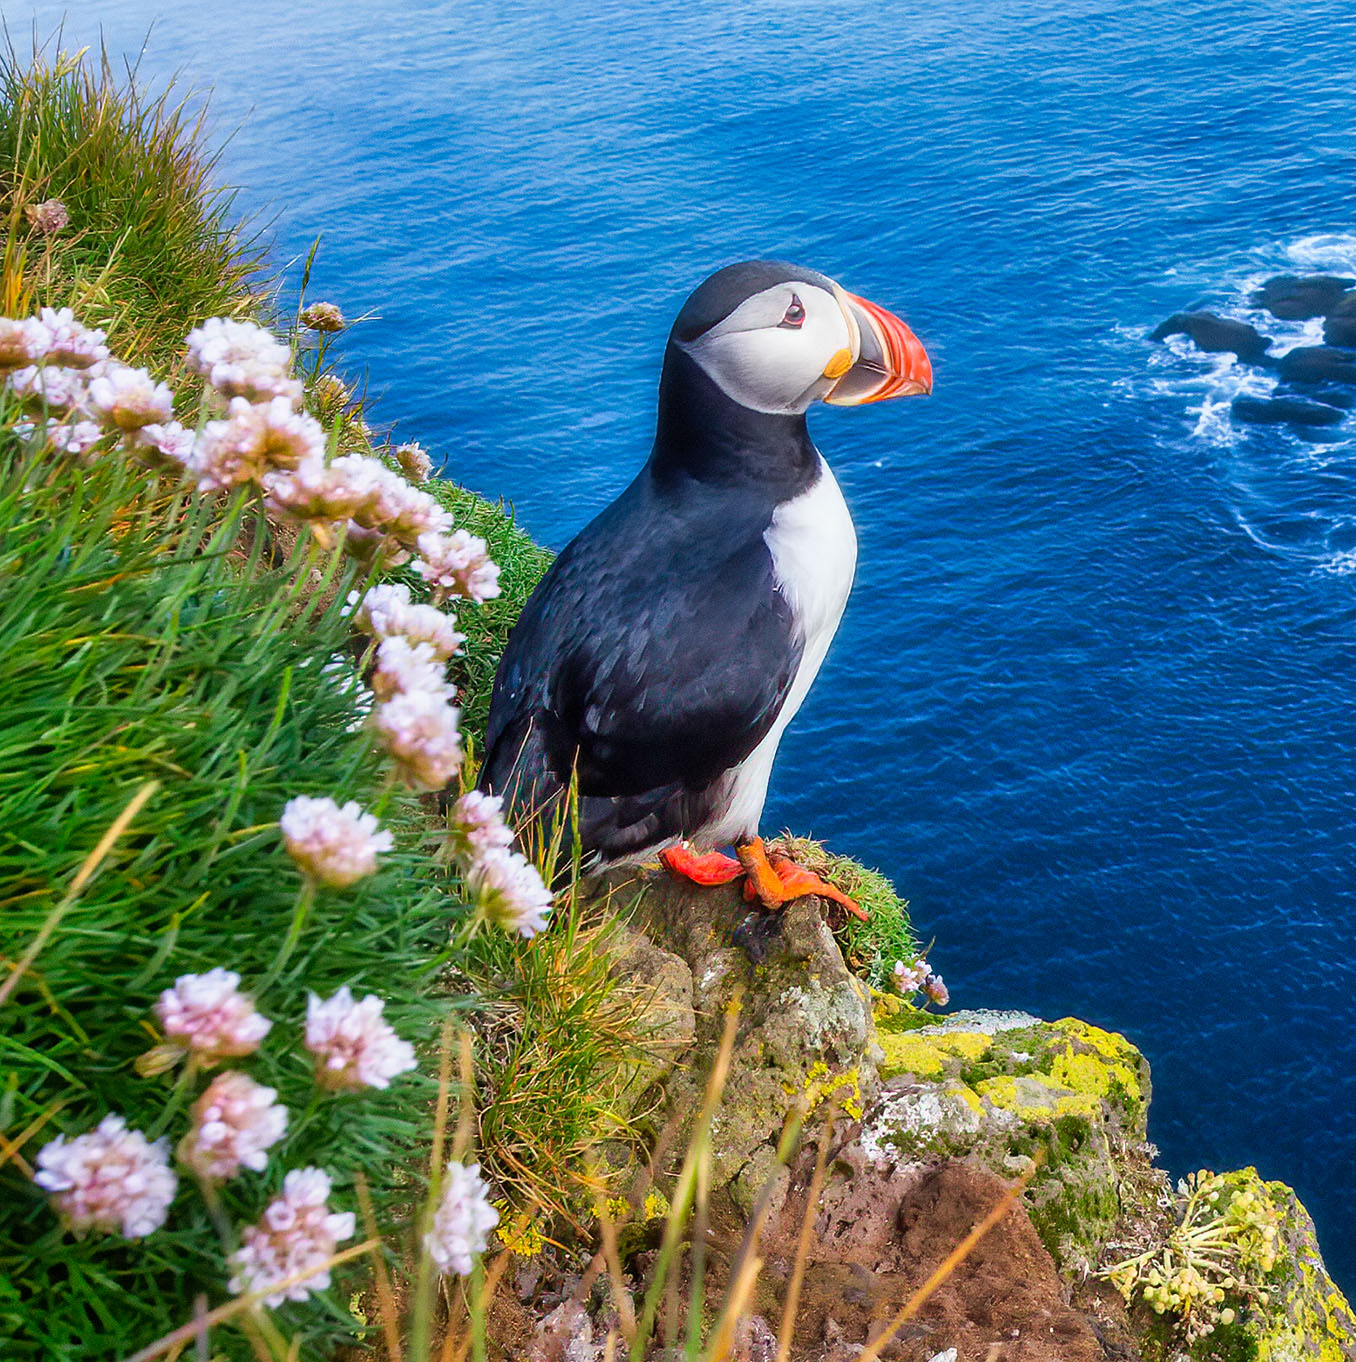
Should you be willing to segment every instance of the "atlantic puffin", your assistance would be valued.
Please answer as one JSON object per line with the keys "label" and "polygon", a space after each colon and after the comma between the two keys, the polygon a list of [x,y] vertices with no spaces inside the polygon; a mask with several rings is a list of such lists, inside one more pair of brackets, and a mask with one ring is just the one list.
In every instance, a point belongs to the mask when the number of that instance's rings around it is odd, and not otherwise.
{"label": "atlantic puffin", "polygon": [[931,365],[923,346],[899,318],[813,270],[761,259],[730,265],[707,278],[686,300],[669,334],[659,386],[657,428],[649,460],[624,492],[571,541],[542,578],[511,634],[493,688],[480,789],[500,795],[517,824],[562,811],[573,776],[577,778],[577,832],[587,872],[658,857],[671,872],[704,885],[748,876],[744,894],[771,909],[802,895],[818,893],[865,917],[852,899],[785,858],[767,855],[758,830],[776,749],[822,663],[846,604],[855,571],[857,537],[838,484],[808,435],[805,412],[816,401],[850,407],[932,390]]}

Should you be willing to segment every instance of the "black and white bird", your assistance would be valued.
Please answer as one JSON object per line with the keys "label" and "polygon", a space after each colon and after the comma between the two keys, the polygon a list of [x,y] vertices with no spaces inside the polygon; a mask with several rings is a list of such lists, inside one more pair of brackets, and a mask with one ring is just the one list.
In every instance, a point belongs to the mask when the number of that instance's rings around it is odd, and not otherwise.
{"label": "black and white bird", "polygon": [[631,485],[563,550],[527,602],[501,660],[493,692],[480,787],[502,796],[516,822],[556,812],[577,775],[578,829],[588,870],[659,856],[671,871],[708,885],[748,875],[747,894],[770,908],[809,892],[826,894],[863,915],[844,895],[782,857],[769,858],[757,833],[776,749],[822,664],[846,604],[855,571],[857,537],[838,484],[807,433],[806,410],[816,401],[848,406],[931,391],[931,367],[924,348],[901,320],[816,272],[779,262],[753,261],[725,267],[701,284],[682,307],[668,340],[659,389],[657,430],[651,456]]}

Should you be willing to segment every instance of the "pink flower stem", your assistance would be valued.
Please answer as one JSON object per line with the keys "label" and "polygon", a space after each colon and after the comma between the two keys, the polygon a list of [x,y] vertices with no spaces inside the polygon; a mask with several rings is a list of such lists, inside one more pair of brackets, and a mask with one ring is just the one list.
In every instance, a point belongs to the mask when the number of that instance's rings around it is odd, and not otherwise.
{"label": "pink flower stem", "polygon": [[164,1132],[173,1118],[181,1108],[196,1082],[200,1069],[200,1058],[195,1054],[190,1053],[187,1062],[177,1078],[166,1103],[160,1115],[147,1132],[148,1138],[154,1140]]}
{"label": "pink flower stem", "polygon": [[300,889],[287,935],[275,959],[259,985],[259,992],[263,991],[277,979],[297,945],[316,894],[315,880],[306,875]]}

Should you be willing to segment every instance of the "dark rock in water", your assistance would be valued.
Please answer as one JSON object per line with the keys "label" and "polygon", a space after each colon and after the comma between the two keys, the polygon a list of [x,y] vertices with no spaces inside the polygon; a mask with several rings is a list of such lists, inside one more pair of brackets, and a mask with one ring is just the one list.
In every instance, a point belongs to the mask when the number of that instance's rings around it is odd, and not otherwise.
{"label": "dark rock in water", "polygon": [[1253,296],[1254,305],[1264,307],[1281,320],[1301,320],[1325,315],[1338,303],[1345,291],[1356,285],[1356,279],[1325,275],[1303,276],[1281,275],[1268,280]]}
{"label": "dark rock in water", "polygon": [[1343,410],[1306,398],[1295,396],[1274,397],[1269,399],[1239,396],[1232,402],[1231,413],[1239,419],[1254,424],[1290,424],[1306,426],[1334,426],[1344,418]]}
{"label": "dark rock in water", "polygon": [[1292,383],[1339,383],[1356,384],[1356,355],[1347,350],[1324,346],[1294,348],[1276,362],[1280,378]]}
{"label": "dark rock in water", "polygon": [[1200,350],[1212,353],[1232,352],[1245,362],[1257,363],[1263,359],[1272,340],[1258,333],[1255,328],[1245,323],[1221,317],[1209,312],[1176,313],[1158,327],[1149,338],[1159,342],[1171,335],[1186,334]]}
{"label": "dark rock in water", "polygon": [[1333,315],[1326,318],[1323,333],[1325,344],[1339,347],[1356,348],[1356,315]]}
{"label": "dark rock in water", "polygon": [[1300,384],[1293,387],[1281,384],[1273,392],[1274,397],[1298,396],[1333,407],[1349,410],[1356,405],[1356,393],[1349,389],[1316,384]]}
{"label": "dark rock in water", "polygon": [[1341,296],[1325,315],[1329,317],[1348,316],[1356,316],[1356,289],[1352,289]]}
{"label": "dark rock in water", "polygon": [[1348,433],[1340,429],[1330,427],[1294,426],[1291,433],[1297,438],[1305,442],[1313,444],[1328,444],[1340,442],[1348,438]]}

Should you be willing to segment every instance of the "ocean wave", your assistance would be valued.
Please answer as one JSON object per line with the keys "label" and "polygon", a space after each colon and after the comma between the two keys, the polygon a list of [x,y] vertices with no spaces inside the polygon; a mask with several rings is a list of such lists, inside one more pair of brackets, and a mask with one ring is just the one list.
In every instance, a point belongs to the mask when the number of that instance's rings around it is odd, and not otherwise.
{"label": "ocean wave", "polygon": [[[1251,424],[1233,417],[1233,402],[1240,397],[1266,399],[1275,395],[1279,380],[1273,371],[1241,362],[1231,353],[1209,354],[1198,350],[1187,336],[1175,336],[1153,346],[1141,371],[1123,385],[1165,415],[1175,407],[1181,418],[1181,438],[1208,449],[1231,520],[1254,543],[1270,555],[1324,574],[1356,574],[1356,469],[1348,455],[1356,440],[1356,410],[1339,426],[1321,429]],[[1323,344],[1323,318],[1287,322],[1253,303],[1257,291],[1269,279],[1285,273],[1329,273],[1356,276],[1356,234],[1324,233],[1259,246],[1220,268],[1218,282],[1202,298],[1182,300],[1184,308],[1207,310],[1250,325],[1273,340],[1269,355],[1277,359],[1297,347]],[[1148,340],[1155,323],[1116,329],[1124,339]],[[1195,264],[1170,273],[1200,278],[1205,271]]]}

